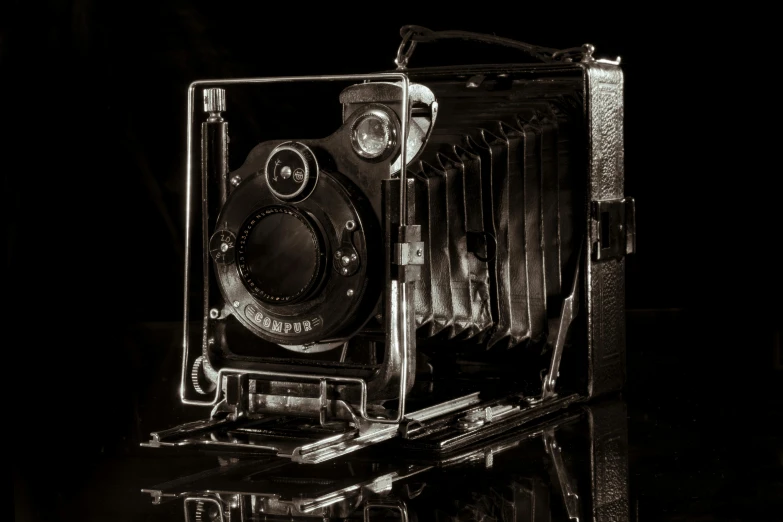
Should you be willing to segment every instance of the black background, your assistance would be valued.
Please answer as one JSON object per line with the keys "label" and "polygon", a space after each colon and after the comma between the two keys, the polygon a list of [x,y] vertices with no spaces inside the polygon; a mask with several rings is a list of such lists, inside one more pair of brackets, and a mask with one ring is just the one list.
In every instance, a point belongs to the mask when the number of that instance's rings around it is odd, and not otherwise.
{"label": "black background", "polygon": [[[691,439],[696,446],[735,435],[744,421],[768,417],[782,372],[773,362],[780,349],[780,226],[774,167],[763,162],[763,133],[746,116],[765,111],[763,84],[730,55],[712,52],[719,33],[707,30],[715,24],[640,9],[585,13],[556,7],[546,12],[484,3],[424,13],[404,3],[401,15],[390,5],[337,6],[316,12],[305,6],[181,1],[12,3],[4,19],[0,44],[5,124],[2,161],[7,249],[5,311],[8,430],[18,439],[13,458],[14,498],[18,513],[66,519],[83,508],[107,460],[134,454],[150,430],[170,425],[183,408],[157,389],[174,390],[178,344],[144,343],[152,324],[181,319],[185,94],[188,82],[200,78],[355,73],[392,69],[402,24],[414,23],[435,29],[459,29],[490,33],[557,48],[593,43],[599,56],[623,56],[626,104],[626,193],[637,198],[638,253],[627,261],[627,305],[629,312],[629,397],[643,407],[652,395],[664,396],[670,410],[654,419],[687,417],[699,410],[710,421]],[[514,61],[515,52],[459,42],[419,45],[411,65]],[[676,513],[678,493],[655,495],[661,485],[646,473],[655,454],[641,450],[641,488]],[[258,131],[268,125],[249,110],[243,112],[229,103],[228,119],[233,127]],[[686,503],[686,513],[713,513],[716,496],[695,505]],[[658,443],[651,431],[637,431],[636,440],[644,449]],[[51,478],[57,485],[52,505],[38,503]],[[233,168],[250,149],[231,149]],[[680,427],[675,422],[663,436],[676,441]],[[310,116],[315,120],[335,110],[332,106]],[[252,145],[256,136],[247,135],[235,141]],[[758,86],[741,92],[737,84]]]}

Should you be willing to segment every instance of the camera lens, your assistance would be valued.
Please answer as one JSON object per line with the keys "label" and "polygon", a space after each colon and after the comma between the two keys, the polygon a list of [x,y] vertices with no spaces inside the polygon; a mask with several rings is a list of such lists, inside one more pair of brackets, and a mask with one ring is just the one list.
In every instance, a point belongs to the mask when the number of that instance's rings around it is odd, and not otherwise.
{"label": "camera lens", "polygon": [[310,219],[297,210],[287,207],[267,207],[251,215],[241,229],[239,240],[239,268],[243,281],[252,294],[264,301],[279,304],[293,302],[307,296],[308,292],[316,285],[322,274],[323,256],[323,243],[320,235]]}
{"label": "camera lens", "polygon": [[389,117],[383,111],[379,110],[373,109],[360,116],[353,125],[351,137],[351,141],[354,149],[357,154],[365,158],[371,159],[381,157],[393,144],[393,128]]}

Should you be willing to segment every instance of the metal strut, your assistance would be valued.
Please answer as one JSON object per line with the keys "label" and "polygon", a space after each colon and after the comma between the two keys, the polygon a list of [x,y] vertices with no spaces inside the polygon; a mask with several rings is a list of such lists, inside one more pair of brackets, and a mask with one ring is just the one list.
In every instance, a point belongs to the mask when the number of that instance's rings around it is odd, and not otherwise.
{"label": "metal strut", "polygon": [[568,333],[570,327],[579,310],[579,284],[582,256],[584,245],[582,245],[577,256],[575,272],[570,295],[564,299],[556,335],[554,342],[548,341],[553,347],[553,351],[549,369],[545,376],[543,381],[542,392],[540,398],[536,398],[535,402],[551,399],[557,396],[555,389],[556,381],[559,374],[559,368],[561,361],[564,346]]}

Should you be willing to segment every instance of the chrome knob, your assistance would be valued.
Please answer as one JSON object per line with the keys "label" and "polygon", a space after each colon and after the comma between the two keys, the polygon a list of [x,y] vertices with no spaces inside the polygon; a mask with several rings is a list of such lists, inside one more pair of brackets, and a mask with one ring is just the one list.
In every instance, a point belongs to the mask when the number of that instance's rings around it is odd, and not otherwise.
{"label": "chrome knob", "polygon": [[225,90],[221,88],[208,88],[203,91],[204,112],[210,113],[221,112],[226,112]]}
{"label": "chrome knob", "polygon": [[208,379],[204,373],[204,355],[197,357],[194,362],[191,371],[191,381],[196,392],[200,394],[207,394],[215,390],[216,385]]}

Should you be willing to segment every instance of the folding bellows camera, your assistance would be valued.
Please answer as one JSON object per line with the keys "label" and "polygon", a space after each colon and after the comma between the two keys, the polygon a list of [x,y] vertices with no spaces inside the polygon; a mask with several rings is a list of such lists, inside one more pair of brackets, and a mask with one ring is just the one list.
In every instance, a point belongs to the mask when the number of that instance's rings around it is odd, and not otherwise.
{"label": "folding bellows camera", "polygon": [[[270,452],[302,462],[320,462],[393,437],[401,437],[406,445],[446,451],[480,440],[579,402],[621,389],[624,379],[624,261],[635,245],[634,202],[623,193],[623,78],[618,61],[595,59],[591,45],[558,51],[492,36],[405,26],[393,73],[194,81],[188,89],[187,226],[181,399],[184,403],[212,408],[208,419],[153,434],[149,446],[207,444]],[[240,168],[228,171],[228,125],[223,116],[232,87],[294,82],[344,82],[349,85],[341,92],[342,125],[326,138],[266,140],[253,148]],[[418,43],[457,37],[526,51],[541,63],[474,65],[410,69],[406,65]],[[196,98],[202,99],[200,173],[196,170]]]}

